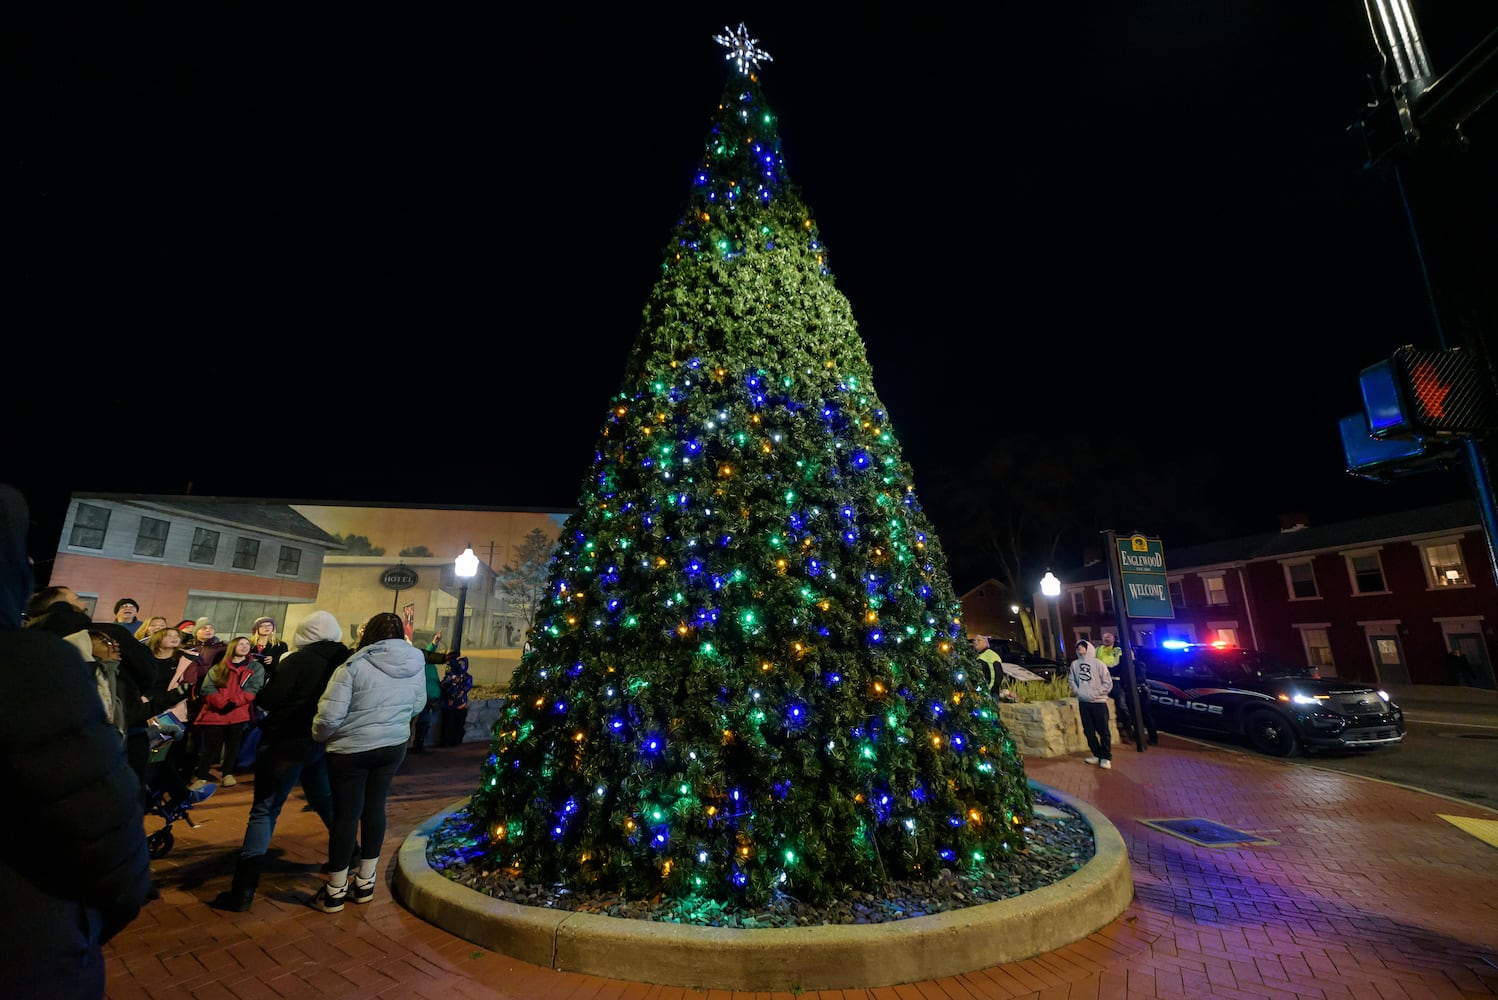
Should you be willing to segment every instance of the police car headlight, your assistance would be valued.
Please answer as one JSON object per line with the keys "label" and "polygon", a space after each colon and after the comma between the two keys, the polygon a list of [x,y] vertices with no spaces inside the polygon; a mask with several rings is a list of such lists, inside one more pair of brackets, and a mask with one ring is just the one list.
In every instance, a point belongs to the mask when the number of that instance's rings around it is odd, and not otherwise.
{"label": "police car headlight", "polygon": [[1296,693],[1290,698],[1294,704],[1301,705],[1314,705],[1318,704],[1318,699],[1312,696]]}

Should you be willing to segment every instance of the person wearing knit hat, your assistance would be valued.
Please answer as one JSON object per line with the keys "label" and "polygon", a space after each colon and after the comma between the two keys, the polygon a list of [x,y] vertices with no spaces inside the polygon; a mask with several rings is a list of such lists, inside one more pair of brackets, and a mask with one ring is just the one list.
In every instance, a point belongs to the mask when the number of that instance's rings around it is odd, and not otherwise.
{"label": "person wearing knit hat", "polygon": [[138,616],[139,602],[132,598],[124,597],[116,601],[114,608],[114,620],[134,632],[142,624]]}
{"label": "person wearing knit hat", "polygon": [[225,642],[217,637],[215,626],[207,616],[196,619],[192,627],[189,641],[190,647],[185,651],[197,658],[205,672],[215,666],[222,657],[226,648]]}
{"label": "person wearing knit hat", "polygon": [[[216,630],[211,620],[205,616],[195,620],[189,633],[184,634],[183,654],[195,660],[196,666],[190,668],[186,675],[190,677],[194,693],[189,700],[189,737],[183,749],[183,765],[196,773],[196,761],[203,744],[202,735],[192,724],[202,705],[200,689],[203,680],[226,654],[227,644],[216,635]],[[206,779],[199,778],[189,784],[189,790],[197,791],[207,786]]]}
{"label": "person wearing knit hat", "polygon": [[280,813],[293,788],[300,782],[308,803],[331,831],[333,819],[332,799],[323,744],[312,742],[311,727],[318,703],[333,672],[353,653],[343,642],[343,629],[331,612],[314,611],[300,622],[291,638],[295,648],[281,659],[276,671],[259,693],[256,704],[268,713],[260,723],[261,736],[254,763],[254,796],[231,884],[209,903],[217,909],[245,912],[251,908],[264,861]]}

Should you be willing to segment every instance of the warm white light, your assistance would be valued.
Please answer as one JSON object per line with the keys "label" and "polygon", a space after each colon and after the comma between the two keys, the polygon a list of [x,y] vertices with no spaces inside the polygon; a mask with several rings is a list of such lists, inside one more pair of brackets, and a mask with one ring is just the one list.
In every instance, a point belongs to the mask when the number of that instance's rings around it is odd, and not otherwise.
{"label": "warm white light", "polygon": [[1049,569],[1040,582],[1041,590],[1044,596],[1049,597],[1055,597],[1059,595],[1061,589],[1059,580]]}
{"label": "warm white light", "polygon": [[469,545],[455,560],[455,571],[457,576],[464,579],[471,579],[477,572],[480,560]]}
{"label": "warm white light", "polygon": [[746,74],[758,67],[760,61],[773,61],[772,57],[766,52],[758,47],[758,40],[751,37],[742,21],[736,32],[724,26],[725,35],[714,35],[713,40],[730,49],[725,58],[735,63],[737,69],[740,74]]}

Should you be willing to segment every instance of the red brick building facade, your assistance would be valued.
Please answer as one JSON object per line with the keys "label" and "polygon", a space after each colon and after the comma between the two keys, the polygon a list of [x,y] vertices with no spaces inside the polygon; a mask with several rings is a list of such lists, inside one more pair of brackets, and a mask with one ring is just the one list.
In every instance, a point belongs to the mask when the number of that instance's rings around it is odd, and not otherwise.
{"label": "red brick building facade", "polygon": [[[1281,532],[1173,550],[1166,543],[1165,560],[1174,619],[1129,619],[1126,630],[1135,646],[1146,650],[1168,640],[1227,643],[1260,649],[1289,661],[1316,665],[1324,675],[1388,684],[1461,684],[1494,688],[1493,649],[1498,639],[1498,595],[1487,545],[1474,503],[1461,502],[1320,527],[1296,524]],[[1063,648],[1118,626],[1106,561],[1059,575],[1063,586],[1057,604]],[[1049,649],[1049,599],[1035,593],[1030,599]],[[1448,657],[1452,650],[1463,654],[1465,665]]]}

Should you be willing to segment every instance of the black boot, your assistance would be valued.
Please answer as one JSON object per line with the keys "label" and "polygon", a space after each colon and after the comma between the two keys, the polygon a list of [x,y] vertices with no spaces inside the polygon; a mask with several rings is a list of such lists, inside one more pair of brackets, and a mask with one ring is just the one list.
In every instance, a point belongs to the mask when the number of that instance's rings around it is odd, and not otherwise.
{"label": "black boot", "polygon": [[242,856],[238,859],[230,888],[219,894],[210,904],[215,909],[245,912],[251,909],[264,859],[263,855],[248,857]]}

